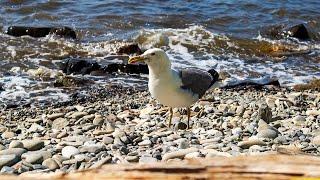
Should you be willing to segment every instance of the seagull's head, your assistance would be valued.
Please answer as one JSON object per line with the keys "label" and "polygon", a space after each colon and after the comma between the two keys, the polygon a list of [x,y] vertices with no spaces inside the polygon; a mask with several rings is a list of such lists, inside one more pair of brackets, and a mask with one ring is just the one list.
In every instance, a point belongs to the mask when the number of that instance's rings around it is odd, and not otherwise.
{"label": "seagull's head", "polygon": [[171,65],[171,63],[167,55],[164,50],[158,48],[154,48],[146,51],[141,55],[132,57],[129,59],[128,63],[131,64],[138,62],[145,62],[149,67],[150,68],[159,70],[164,68],[169,69],[170,69]]}

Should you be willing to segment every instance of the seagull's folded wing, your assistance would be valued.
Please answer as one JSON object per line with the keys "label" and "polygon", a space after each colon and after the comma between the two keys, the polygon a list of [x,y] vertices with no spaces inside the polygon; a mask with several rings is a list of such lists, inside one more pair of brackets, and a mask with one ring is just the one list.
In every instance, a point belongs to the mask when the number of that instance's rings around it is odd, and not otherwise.
{"label": "seagull's folded wing", "polygon": [[207,72],[200,69],[192,68],[187,68],[179,71],[179,75],[182,81],[181,89],[186,89],[191,91],[195,94],[199,94],[199,98],[203,96],[205,92],[209,89],[211,84],[212,84],[213,78],[210,73]]}

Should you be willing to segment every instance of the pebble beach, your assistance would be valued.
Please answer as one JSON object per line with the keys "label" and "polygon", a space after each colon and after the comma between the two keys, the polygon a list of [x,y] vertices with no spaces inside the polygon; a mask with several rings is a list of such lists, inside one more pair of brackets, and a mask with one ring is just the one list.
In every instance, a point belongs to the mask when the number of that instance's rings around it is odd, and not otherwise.
{"label": "pebble beach", "polygon": [[58,103],[51,106],[41,107],[21,107],[1,110],[0,117],[0,163],[1,173],[18,174],[40,172],[70,172],[98,167],[104,164],[133,163],[151,163],[159,161],[182,161],[192,158],[208,158],[216,156],[261,155],[271,153],[320,155],[320,133],[319,129],[320,111],[320,91],[311,90],[298,92],[287,88],[266,87],[260,90],[250,89],[228,89],[218,88],[209,90],[203,98],[192,106],[191,121],[191,128],[186,130],[186,109],[174,109],[173,127],[167,128],[168,110],[151,98],[148,91],[118,86],[106,86],[100,89],[92,87],[91,93],[85,97],[76,97],[68,103]]}

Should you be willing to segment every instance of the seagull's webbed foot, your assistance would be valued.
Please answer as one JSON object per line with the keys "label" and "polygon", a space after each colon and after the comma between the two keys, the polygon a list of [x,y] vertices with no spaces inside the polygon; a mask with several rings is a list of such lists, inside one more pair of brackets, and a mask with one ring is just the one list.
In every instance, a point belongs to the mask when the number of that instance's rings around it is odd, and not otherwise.
{"label": "seagull's webbed foot", "polygon": [[187,107],[187,129],[191,128],[190,127],[189,123],[190,119],[190,107]]}
{"label": "seagull's webbed foot", "polygon": [[170,106],[169,111],[170,115],[169,113],[169,118],[168,127],[170,128],[172,123],[173,111],[173,110]]}

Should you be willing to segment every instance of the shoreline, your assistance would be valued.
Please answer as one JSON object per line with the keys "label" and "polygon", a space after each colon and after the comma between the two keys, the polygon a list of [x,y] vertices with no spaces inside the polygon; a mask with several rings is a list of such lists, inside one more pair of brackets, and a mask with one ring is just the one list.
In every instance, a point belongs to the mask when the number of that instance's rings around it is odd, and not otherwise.
{"label": "shoreline", "polygon": [[197,157],[236,156],[245,154],[254,155],[273,153],[320,155],[320,133],[317,129],[320,118],[320,92],[313,90],[300,92],[283,88],[268,86],[260,90],[252,89],[210,89],[205,96],[192,107],[191,122],[192,129],[185,131],[186,112],[183,108],[174,110],[173,125],[172,129],[166,128],[167,111],[152,99],[147,91],[112,86],[104,89],[97,89],[90,94],[91,98],[76,97],[72,103],[53,106],[39,107],[21,107],[2,110],[0,117],[0,156],[4,157],[0,161],[1,173],[18,174],[29,172],[49,172],[53,171],[64,172],[71,172],[99,166],[100,164],[133,162],[148,163],[160,161],[178,161]]}

